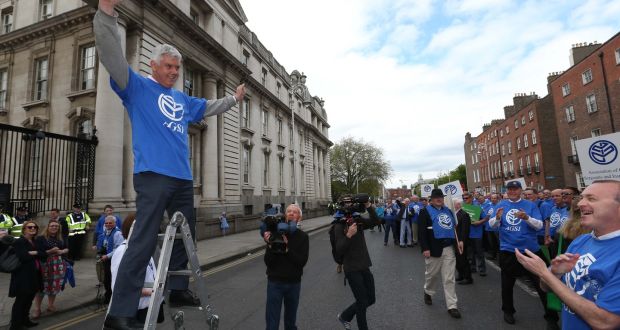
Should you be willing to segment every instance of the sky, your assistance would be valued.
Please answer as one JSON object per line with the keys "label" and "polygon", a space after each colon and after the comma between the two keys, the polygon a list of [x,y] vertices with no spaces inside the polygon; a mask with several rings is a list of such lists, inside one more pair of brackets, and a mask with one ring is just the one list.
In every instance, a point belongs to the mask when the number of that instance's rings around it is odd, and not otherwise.
{"label": "sky", "polygon": [[489,0],[311,0],[239,0],[248,19],[246,24],[289,73],[295,70],[305,73],[310,94],[324,99],[328,118],[330,141],[337,143],[348,135],[382,149],[393,170],[387,188],[416,182],[420,174],[427,180],[465,163],[463,146],[466,132],[476,136],[481,133],[483,124],[503,117],[503,107],[511,104],[515,93],[535,93],[540,97],[547,95],[547,76],[552,72],[569,69],[569,52],[573,44],[585,42],[605,42],[620,31],[620,1],[590,0],[555,0],[531,1]]}

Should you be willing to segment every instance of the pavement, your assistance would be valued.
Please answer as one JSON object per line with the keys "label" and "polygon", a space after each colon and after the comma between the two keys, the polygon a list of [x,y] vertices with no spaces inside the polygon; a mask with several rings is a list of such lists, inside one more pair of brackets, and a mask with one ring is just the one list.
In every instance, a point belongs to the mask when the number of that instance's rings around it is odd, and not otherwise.
{"label": "pavement", "polygon": [[[203,270],[227,263],[264,249],[265,245],[257,230],[252,230],[245,232],[201,240],[197,244],[199,262]],[[73,288],[67,285],[64,291],[58,295],[55,303],[57,311],[52,314],[46,311],[47,307],[47,298],[44,298],[41,309],[42,311],[41,318],[68,312],[85,306],[97,304],[97,287],[99,283],[95,273],[95,258],[85,258],[75,262],[74,271],[77,286]],[[10,280],[10,274],[0,273],[0,329],[7,328],[11,318],[10,314],[14,299],[8,297],[8,292]],[[302,223],[302,229],[308,233],[328,227],[333,219],[330,215],[309,219],[304,219]],[[101,287],[101,293],[105,290]]]}

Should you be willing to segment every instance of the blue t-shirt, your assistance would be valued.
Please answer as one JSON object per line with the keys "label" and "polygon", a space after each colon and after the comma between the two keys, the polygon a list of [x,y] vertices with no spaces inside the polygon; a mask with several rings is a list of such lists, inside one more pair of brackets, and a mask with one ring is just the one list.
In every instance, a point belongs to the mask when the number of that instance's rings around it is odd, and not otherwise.
{"label": "blue t-shirt", "polygon": [[536,236],[536,230],[528,225],[526,221],[517,217],[516,214],[520,209],[524,210],[529,217],[540,220],[541,216],[538,207],[531,201],[521,199],[517,202],[512,202],[509,200],[504,200],[500,201],[494,211],[493,217],[495,217],[498,209],[503,207],[503,213],[501,217],[501,222],[499,227],[500,237],[500,250],[514,253],[515,248],[522,252],[526,249],[536,253],[540,248]]}
{"label": "blue t-shirt", "polygon": [[409,204],[409,208],[411,213],[411,219],[412,223],[418,223],[418,220],[419,212],[422,208],[423,207],[421,203],[419,202],[412,202]]}
{"label": "blue t-shirt", "polygon": [[[541,219],[538,220],[546,220],[551,216],[552,208],[556,205],[553,203],[548,203],[547,201],[544,201],[540,204],[539,208],[541,215]],[[539,236],[544,236],[545,234],[545,228],[543,225],[543,228],[537,232],[538,237]]]}
{"label": "blue t-shirt", "polygon": [[[567,273],[562,277],[562,281],[571,289],[584,298],[593,302],[599,307],[620,316],[620,269],[620,236],[607,239],[597,239],[591,234],[585,234],[578,237],[569,245],[567,252],[580,255],[579,259],[572,271]],[[573,312],[564,304],[562,312],[562,329],[591,329],[581,317]]]}
{"label": "blue t-shirt", "polygon": [[444,206],[439,210],[429,204],[426,208],[432,221],[433,232],[435,239],[455,238],[455,233],[454,229],[456,225],[456,222],[454,218],[451,210]]}
{"label": "blue t-shirt", "polygon": [[[483,234],[483,229],[485,225],[483,224],[477,226],[471,225],[470,227],[469,238],[479,239],[482,238]],[[482,208],[479,219],[472,219],[472,222],[480,220],[485,218],[486,216]]]}
{"label": "blue t-shirt", "polygon": [[549,220],[550,224],[549,225],[549,234],[552,238],[556,232],[568,218],[568,207],[561,207],[553,206],[550,211]]}
{"label": "blue t-shirt", "polygon": [[192,97],[172,88],[165,88],[152,79],[140,76],[129,68],[129,75],[127,87],[123,90],[110,78],[111,87],[122,100],[131,122],[134,160],[134,173],[150,171],[160,174],[186,180],[192,180],[192,174],[189,162],[188,129],[188,123],[202,121],[206,108],[207,99]]}
{"label": "blue t-shirt", "polygon": [[[489,202],[486,206],[483,206],[483,212],[486,216],[493,217],[495,213],[495,209],[497,208],[497,204],[493,204]],[[496,232],[500,231],[498,227],[491,227],[489,221],[487,221],[484,225],[484,230],[487,231],[492,232]]]}

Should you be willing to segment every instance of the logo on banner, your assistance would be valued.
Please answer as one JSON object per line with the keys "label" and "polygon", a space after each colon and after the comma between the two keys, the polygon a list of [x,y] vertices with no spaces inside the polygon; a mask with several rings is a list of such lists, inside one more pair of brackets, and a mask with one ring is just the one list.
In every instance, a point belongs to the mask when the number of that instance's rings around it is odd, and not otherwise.
{"label": "logo on banner", "polygon": [[602,165],[607,165],[613,162],[617,158],[618,154],[618,150],[616,146],[612,142],[605,140],[599,140],[591,144],[588,152],[590,159],[597,164]]}
{"label": "logo on banner", "polygon": [[457,187],[451,183],[444,188],[444,193],[448,194],[449,193],[451,195],[455,195],[458,191]]}
{"label": "logo on banner", "polygon": [[510,226],[516,226],[520,224],[521,220],[521,218],[517,217],[517,215],[516,214],[520,211],[517,209],[510,209],[506,215],[506,220]]}
{"label": "logo on banner", "polygon": [[442,228],[450,230],[451,228],[452,230],[452,221],[450,217],[446,214],[444,213],[442,213],[438,215],[438,223]]}
{"label": "logo on banner", "polygon": [[568,218],[564,217],[561,217],[561,214],[558,212],[554,212],[550,217],[550,226],[555,228],[562,224]]}
{"label": "logo on banner", "polygon": [[431,192],[431,186],[429,185],[425,185],[423,189],[424,189],[425,192]]}
{"label": "logo on banner", "polygon": [[159,97],[158,102],[159,109],[164,116],[173,121],[178,121],[182,120],[184,111],[183,110],[183,104],[177,104],[172,96],[161,93]]}

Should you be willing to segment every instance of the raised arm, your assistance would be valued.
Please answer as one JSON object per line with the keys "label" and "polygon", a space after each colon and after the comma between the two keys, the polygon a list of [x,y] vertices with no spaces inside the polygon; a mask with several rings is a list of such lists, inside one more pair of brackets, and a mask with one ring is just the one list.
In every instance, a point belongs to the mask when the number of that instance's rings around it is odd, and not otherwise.
{"label": "raised arm", "polygon": [[128,64],[123,53],[121,41],[121,37],[118,31],[117,18],[118,14],[114,11],[116,6],[122,0],[99,0],[99,9],[95,15],[93,22],[95,41],[99,59],[107,70],[112,78],[121,89],[125,89],[128,81]]}

